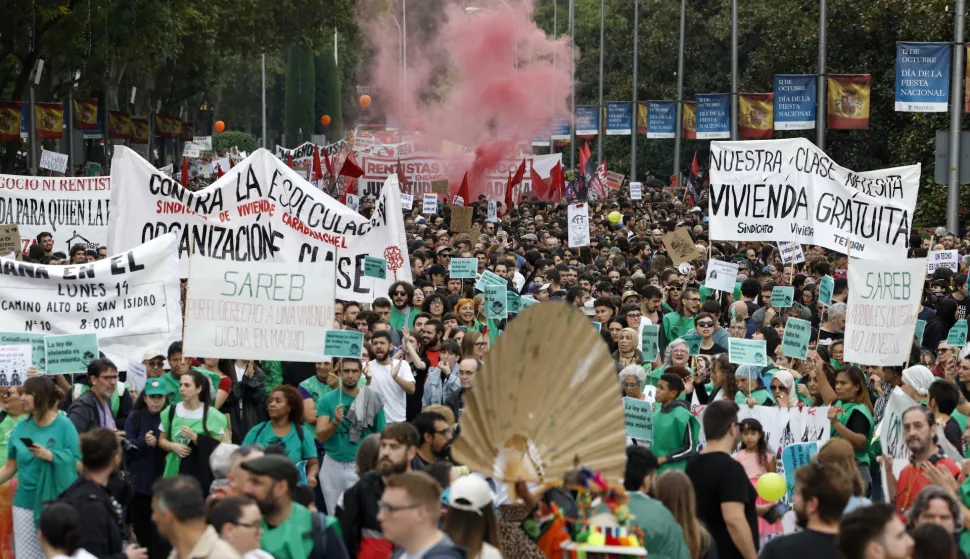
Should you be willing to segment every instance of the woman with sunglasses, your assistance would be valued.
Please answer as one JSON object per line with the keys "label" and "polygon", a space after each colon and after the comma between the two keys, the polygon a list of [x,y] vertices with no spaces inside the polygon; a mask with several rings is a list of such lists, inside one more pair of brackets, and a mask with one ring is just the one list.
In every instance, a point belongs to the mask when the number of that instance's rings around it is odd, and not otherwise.
{"label": "woman with sunglasses", "polygon": [[701,336],[700,355],[715,355],[727,353],[727,348],[715,343],[713,337],[717,324],[715,316],[707,312],[702,312],[697,315],[694,325],[696,332]]}
{"label": "woman with sunglasses", "polygon": [[800,403],[795,388],[795,382],[791,372],[786,369],[776,369],[773,372],[770,384],[771,393],[778,407],[783,408],[799,407]]}

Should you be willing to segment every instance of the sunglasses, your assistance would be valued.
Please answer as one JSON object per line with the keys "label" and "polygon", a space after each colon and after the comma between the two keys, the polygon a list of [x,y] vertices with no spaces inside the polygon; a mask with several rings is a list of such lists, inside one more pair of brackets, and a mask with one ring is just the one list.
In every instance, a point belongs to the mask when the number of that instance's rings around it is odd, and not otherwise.
{"label": "sunglasses", "polygon": [[394,296],[406,296],[407,294],[407,292],[403,291],[396,291],[391,293]]}
{"label": "sunglasses", "polygon": [[704,321],[702,322],[698,322],[695,326],[702,328],[710,328],[714,326],[714,322]]}

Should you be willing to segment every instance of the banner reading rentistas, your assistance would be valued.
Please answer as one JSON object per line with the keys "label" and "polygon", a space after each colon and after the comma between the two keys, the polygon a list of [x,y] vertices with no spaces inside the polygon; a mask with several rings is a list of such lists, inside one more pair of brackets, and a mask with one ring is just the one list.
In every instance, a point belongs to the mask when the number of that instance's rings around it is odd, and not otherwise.
{"label": "banner reading rentistas", "polygon": [[647,101],[647,114],[646,137],[650,139],[672,139],[676,137],[676,101]]}
{"label": "banner reading rentistas", "polygon": [[0,175],[0,224],[18,224],[25,251],[41,232],[51,232],[54,239],[54,251],[69,252],[70,247],[79,244],[91,249],[106,245],[109,219],[109,200],[111,192],[111,179],[107,177],[86,177],[64,178]]}
{"label": "banner reading rentistas", "polygon": [[701,140],[708,139],[725,139],[730,138],[730,107],[728,94],[698,94],[696,98],[697,118],[697,139]]}
{"label": "banner reading rentistas", "polygon": [[902,112],[944,112],[948,111],[950,66],[950,43],[897,42],[896,57],[895,110]]}
{"label": "banner reading rentistas", "polygon": [[140,361],[145,348],[161,344],[165,347],[183,337],[176,235],[168,234],[103,260],[77,266],[38,265],[0,258],[0,323],[5,331],[51,335],[95,333],[99,337],[101,350],[123,370],[130,358]]}
{"label": "banner reading rentistas", "polygon": [[816,122],[816,75],[774,75],[774,130],[791,130],[814,129]]}
{"label": "banner reading rentistas", "polygon": [[863,259],[892,259],[905,257],[919,186],[920,164],[866,172],[855,172],[838,165],[806,138],[736,142],[712,142],[711,147],[710,182],[710,226],[712,239],[744,241],[775,241],[779,239],[817,245],[844,253],[851,242],[851,256]]}
{"label": "banner reading rentistas", "polygon": [[606,135],[630,135],[632,131],[632,118],[631,103],[627,102],[607,102],[606,111]]}
{"label": "banner reading rentistas", "polygon": [[[194,242],[194,251],[203,256],[238,261],[315,262],[337,258],[337,295],[338,299],[369,302],[386,291],[395,280],[412,281],[406,245],[396,175],[388,177],[369,220],[325,194],[301,177],[267,150],[259,149],[200,192],[191,192],[162,174],[131,150],[118,145],[112,164],[112,180],[125,185],[125,189],[116,189],[111,197],[112,217],[109,227],[109,249],[116,252],[168,232],[178,233],[183,277],[187,277],[189,245]],[[364,277],[365,256],[386,258],[389,272],[387,281]]]}
{"label": "banner reading rentistas", "polygon": [[909,360],[915,326],[920,307],[926,270],[926,260],[916,259],[876,260],[860,261],[853,259],[848,267],[848,284],[849,290],[848,307],[845,322],[845,361],[864,365],[885,366],[901,365]]}

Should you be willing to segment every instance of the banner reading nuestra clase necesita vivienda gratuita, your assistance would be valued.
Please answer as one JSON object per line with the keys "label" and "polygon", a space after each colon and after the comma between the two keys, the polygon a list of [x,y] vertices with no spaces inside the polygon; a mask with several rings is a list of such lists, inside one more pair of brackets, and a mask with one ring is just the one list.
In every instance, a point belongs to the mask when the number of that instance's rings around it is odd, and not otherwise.
{"label": "banner reading nuestra clase necesita vivienda gratuita", "polygon": [[[113,191],[111,201],[112,217],[109,227],[109,253],[119,252],[169,232],[178,234],[182,277],[188,277],[188,257],[191,247],[202,256],[237,261],[313,262],[336,259],[337,299],[371,303],[376,297],[384,296],[394,281],[412,281],[396,175],[388,177],[369,219],[331,198],[298,175],[267,150],[259,149],[203,190],[191,192],[162,174],[132,150],[118,146],[112,164],[112,179],[125,187]],[[363,276],[365,256],[387,259],[389,273],[385,280]]]}
{"label": "banner reading nuestra clase necesita vivienda gratuita", "polygon": [[735,142],[711,142],[709,215],[712,239],[740,241],[790,241],[819,245],[845,254],[851,245],[851,257],[860,259],[905,258],[919,186],[920,164],[866,172],[855,172],[838,165],[806,138]]}

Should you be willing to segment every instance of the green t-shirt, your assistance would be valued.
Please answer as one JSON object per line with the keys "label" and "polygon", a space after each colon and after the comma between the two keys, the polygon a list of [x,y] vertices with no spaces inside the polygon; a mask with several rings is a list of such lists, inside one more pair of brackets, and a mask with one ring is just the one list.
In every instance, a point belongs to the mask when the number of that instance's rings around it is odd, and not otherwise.
{"label": "green t-shirt", "polygon": [[[654,418],[654,439],[651,450],[655,456],[660,457],[669,455],[675,450],[684,446],[684,442],[686,429],[691,429],[692,437],[696,447],[697,436],[700,430],[700,424],[686,407],[678,405],[665,412],[655,409]],[[668,462],[661,466],[658,473],[673,469],[682,471],[686,469],[687,460],[681,460],[672,463]]]}
{"label": "green t-shirt", "polygon": [[[764,388],[759,388],[750,393],[750,395],[757,403],[759,405],[773,405],[774,401],[770,392]],[[747,394],[739,390],[735,395],[735,403],[740,406],[744,406],[747,405]]]}
{"label": "green t-shirt", "polygon": [[279,526],[271,527],[266,523],[265,518],[261,519],[263,530],[261,541],[261,548],[277,559],[306,559],[313,550],[312,521],[310,510],[298,503],[293,502],[290,517]]}
{"label": "green t-shirt", "polygon": [[[663,365],[655,369],[649,370],[644,382],[641,387],[641,389],[645,389],[647,385],[657,387],[659,383],[660,378],[666,370],[667,365]],[[687,369],[692,376],[695,372],[690,368]],[[644,369],[648,368],[651,364],[644,364]]]}
{"label": "green t-shirt", "polygon": [[33,509],[35,504],[35,496],[40,469],[48,463],[32,455],[20,439],[27,438],[50,450],[69,449],[76,459],[80,460],[79,436],[73,423],[66,416],[59,414],[47,427],[39,427],[32,419],[19,422],[12,429],[7,444],[8,460],[16,460],[19,483],[13,499],[13,505],[19,507]]}
{"label": "green t-shirt", "polygon": [[694,327],[695,317],[684,317],[675,312],[671,312],[664,315],[662,322],[662,327],[664,331],[664,335],[668,345],[675,340],[688,333]]}
{"label": "green t-shirt", "polygon": [[[855,459],[859,462],[868,465],[870,462],[869,450],[871,445],[874,431],[874,422],[869,408],[863,404],[853,403],[845,403],[840,400],[832,403],[832,405],[837,406],[844,411],[837,415],[837,421],[843,425],[847,424],[853,412],[859,412],[868,420],[869,426],[869,430],[866,436],[866,442],[863,448],[855,451]],[[830,435],[832,437],[839,437],[833,425]]]}
{"label": "green t-shirt", "polygon": [[639,492],[631,492],[629,496],[629,507],[633,523],[641,528],[644,532],[644,546],[647,551],[648,557],[655,559],[690,559],[690,553],[685,542],[682,528],[677,522],[669,511],[661,502]]}
{"label": "green t-shirt", "polygon": [[[167,406],[161,413],[161,422],[160,427],[161,431],[167,434],[170,441],[174,443],[189,445],[190,441],[181,435],[181,427],[186,426],[199,435],[204,435],[203,422],[203,407],[193,410],[185,410],[183,403],[175,404],[174,416],[170,415],[172,405]],[[228,421],[225,415],[214,408],[210,407],[206,416],[206,421],[211,438],[221,439],[226,429]],[[173,476],[179,474],[181,458],[173,452],[167,452],[163,476]],[[169,425],[170,416],[173,418]]]}
{"label": "green t-shirt", "polygon": [[167,372],[159,378],[168,395],[168,402],[173,405],[181,402],[182,400],[180,393],[180,380],[174,376],[171,372]]}
{"label": "green t-shirt", "polygon": [[337,406],[342,404],[345,419],[337,428],[336,432],[323,444],[327,455],[338,462],[348,463],[354,461],[360,444],[368,435],[381,432],[386,424],[385,414],[383,409],[379,411],[371,427],[362,431],[357,442],[350,442],[350,423],[345,417],[356,398],[347,394],[341,389],[334,390],[323,396],[317,404],[317,417],[334,417],[334,412]]}
{"label": "green t-shirt", "polygon": [[[256,425],[248,431],[243,441],[242,445],[259,444],[265,447],[273,444],[281,445],[285,448],[287,456],[295,463],[316,458],[317,456],[315,445],[315,432],[305,425],[297,426],[291,424],[289,433],[281,439],[273,430],[271,422],[267,421]],[[302,442],[296,428],[302,429],[304,434]]]}
{"label": "green t-shirt", "polygon": [[6,416],[2,422],[0,422],[0,464],[6,463],[8,456],[8,446],[13,428],[19,423],[28,417],[28,414],[22,414],[15,418],[9,415]]}
{"label": "green t-shirt", "polygon": [[[315,374],[298,385],[309,393],[315,405],[319,403],[320,399],[325,395],[333,390],[326,382],[320,380],[316,374]],[[366,378],[362,376],[361,378]]]}
{"label": "green t-shirt", "polygon": [[401,312],[392,304],[390,314],[388,320],[389,324],[399,331],[406,327],[412,330],[415,319],[420,312],[420,310],[409,307],[409,311],[406,314]]}

